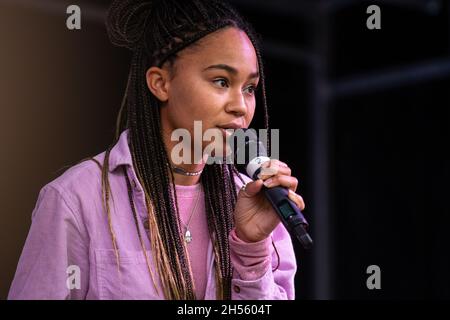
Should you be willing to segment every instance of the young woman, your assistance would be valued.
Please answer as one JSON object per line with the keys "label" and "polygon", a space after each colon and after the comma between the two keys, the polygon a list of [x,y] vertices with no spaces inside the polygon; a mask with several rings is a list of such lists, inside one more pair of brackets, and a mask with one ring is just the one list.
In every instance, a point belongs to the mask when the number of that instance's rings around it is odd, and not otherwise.
{"label": "young woman", "polygon": [[280,185],[290,189],[290,197],[302,210],[305,206],[301,196],[295,193],[297,182],[287,165],[277,160],[266,162],[260,179],[254,182],[237,172],[233,165],[188,161],[178,165],[173,161],[172,152],[177,142],[171,140],[173,130],[186,129],[194,137],[194,121],[200,121],[204,130],[248,127],[255,113],[261,113],[268,127],[263,67],[256,37],[249,25],[226,2],[214,0],[119,0],[112,3],[107,18],[107,28],[112,43],[129,48],[133,53],[128,85],[119,115],[116,140],[107,151],[76,165],[42,188],[34,211],[32,224],[9,294],[9,299],[293,299],[296,262],[290,237],[261,191],[264,185],[269,188]]}

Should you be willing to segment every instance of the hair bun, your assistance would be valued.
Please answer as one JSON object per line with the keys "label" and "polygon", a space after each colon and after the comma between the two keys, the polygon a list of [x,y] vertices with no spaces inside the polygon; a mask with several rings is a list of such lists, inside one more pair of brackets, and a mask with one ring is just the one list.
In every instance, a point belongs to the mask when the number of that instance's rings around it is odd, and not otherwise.
{"label": "hair bun", "polygon": [[106,19],[106,27],[109,38],[112,44],[121,47],[125,47],[131,50],[134,50],[139,47],[146,28],[148,17],[156,1],[154,0],[114,0],[107,12]]}

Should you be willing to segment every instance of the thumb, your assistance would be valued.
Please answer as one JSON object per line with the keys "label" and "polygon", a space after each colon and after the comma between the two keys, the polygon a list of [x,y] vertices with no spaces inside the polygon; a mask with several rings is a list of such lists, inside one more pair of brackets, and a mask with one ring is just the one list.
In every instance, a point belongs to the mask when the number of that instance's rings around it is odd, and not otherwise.
{"label": "thumb", "polygon": [[262,179],[258,179],[258,180],[247,183],[245,189],[241,189],[241,192],[244,197],[252,197],[259,193],[261,190],[263,186],[263,181]]}

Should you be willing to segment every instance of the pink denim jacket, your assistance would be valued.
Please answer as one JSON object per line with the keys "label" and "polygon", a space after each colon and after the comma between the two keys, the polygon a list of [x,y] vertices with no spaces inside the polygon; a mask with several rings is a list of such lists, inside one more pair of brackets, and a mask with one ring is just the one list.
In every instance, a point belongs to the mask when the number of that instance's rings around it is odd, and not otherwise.
{"label": "pink denim jacket", "polygon": [[[146,216],[144,193],[134,171],[128,142],[128,130],[125,130],[111,152],[109,179],[114,201],[111,205],[112,221],[118,244],[120,259],[120,278],[118,271],[106,215],[102,205],[100,169],[94,161],[85,161],[72,167],[59,177],[42,188],[32,215],[32,223],[10,290],[8,299],[164,299],[159,289],[159,295],[153,286],[136,230],[136,226],[129,202],[126,182],[120,166],[125,165],[129,177],[132,182],[133,196],[137,211],[139,228],[144,231],[144,223]],[[232,299],[270,300],[275,299],[294,299],[294,278],[297,266],[291,239],[281,222],[273,232],[272,237],[257,243],[246,243],[237,238],[233,230],[229,236],[232,263],[234,267],[234,274],[232,282]],[[191,260],[201,256],[205,271],[203,299],[216,299],[216,288],[212,244],[207,235],[204,244],[205,251],[202,256],[197,250],[189,252]],[[105,152],[94,157],[102,164]],[[144,238],[145,246],[149,250],[150,244],[147,237]],[[152,265],[152,253],[148,250],[148,256]],[[79,277],[78,281],[72,281],[76,272]],[[243,184],[236,178],[236,182],[240,188]],[[277,255],[272,244],[272,239],[278,251]]]}

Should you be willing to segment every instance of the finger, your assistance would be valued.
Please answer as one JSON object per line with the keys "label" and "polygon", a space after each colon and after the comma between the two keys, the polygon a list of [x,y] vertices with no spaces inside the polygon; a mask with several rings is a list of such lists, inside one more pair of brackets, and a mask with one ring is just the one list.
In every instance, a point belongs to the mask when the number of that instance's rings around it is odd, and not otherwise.
{"label": "finger", "polygon": [[302,211],[306,208],[305,207],[304,199],[299,195],[293,191],[291,190],[289,190],[289,194],[288,195],[289,199],[290,199],[296,204],[298,208]]}
{"label": "finger", "polygon": [[270,178],[271,177],[278,175],[283,175],[290,176],[291,174],[291,169],[287,167],[285,169],[284,167],[280,168],[276,168],[270,167],[271,168],[266,168],[262,169],[258,175],[258,178],[264,180],[266,180]]}
{"label": "finger", "polygon": [[294,191],[295,192],[298,186],[298,182],[297,178],[290,176],[281,176],[277,175],[270,178],[264,181],[264,185],[268,188],[271,188],[277,186],[281,186],[289,189]]}
{"label": "finger", "polygon": [[245,189],[244,187],[240,189],[239,195],[245,197],[249,198],[254,196],[260,192],[263,186],[263,181],[259,179],[258,180],[250,182],[245,185]]}
{"label": "finger", "polygon": [[291,174],[291,169],[285,164],[278,160],[273,160],[265,162],[261,167],[263,167],[262,168],[258,176],[259,179],[265,180],[273,176],[278,175],[285,175],[290,176]]}
{"label": "finger", "polygon": [[264,167],[268,167],[272,165],[278,165],[280,167],[287,167],[289,166],[285,163],[277,159],[270,159],[270,160],[265,162],[260,166]]}
{"label": "finger", "polygon": [[262,168],[277,167],[284,168],[282,167],[287,167],[289,166],[285,163],[277,159],[271,159],[271,160],[264,162],[261,166]]}

